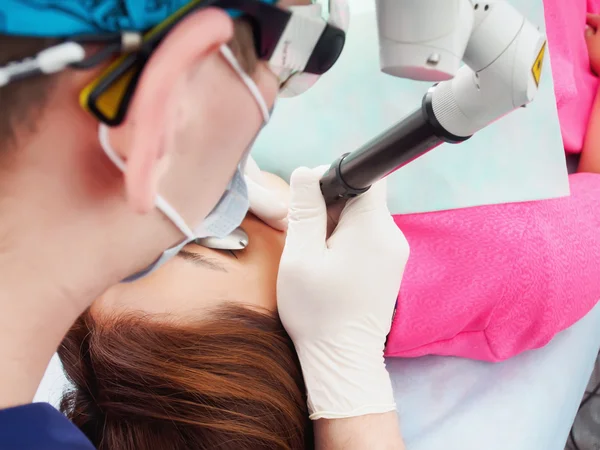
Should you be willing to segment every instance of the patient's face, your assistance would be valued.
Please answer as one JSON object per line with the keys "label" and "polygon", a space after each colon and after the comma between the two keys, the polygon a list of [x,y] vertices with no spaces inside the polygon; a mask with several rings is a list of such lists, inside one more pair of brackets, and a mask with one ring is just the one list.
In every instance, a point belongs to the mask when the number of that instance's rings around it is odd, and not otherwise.
{"label": "patient's face", "polygon": [[[241,226],[249,236],[249,243],[246,249],[232,253],[225,251],[209,249],[193,244],[186,246],[181,254],[147,277],[132,283],[114,286],[93,304],[92,311],[103,313],[138,311],[151,314],[168,314],[192,320],[205,317],[209,311],[226,302],[231,302],[276,311],[276,280],[280,258],[283,250],[285,234],[271,228],[249,213]],[[284,196],[288,194],[288,185],[277,177],[269,176],[269,182]]]}

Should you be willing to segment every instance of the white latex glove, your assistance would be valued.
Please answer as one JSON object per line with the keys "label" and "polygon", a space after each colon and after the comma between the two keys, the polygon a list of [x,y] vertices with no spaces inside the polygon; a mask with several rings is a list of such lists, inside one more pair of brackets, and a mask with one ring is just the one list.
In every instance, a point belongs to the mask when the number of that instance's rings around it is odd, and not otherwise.
{"label": "white latex glove", "polygon": [[254,215],[273,228],[282,231],[286,230],[287,224],[288,204],[275,192],[267,186],[264,180],[262,172],[253,158],[249,156],[247,162],[244,175],[247,186],[250,205],[250,210]]}
{"label": "white latex glove", "polygon": [[327,212],[318,182],[326,167],[312,170],[301,168],[292,173],[288,230],[277,283],[278,310],[282,322],[293,341],[302,367],[307,389],[310,417],[314,420],[322,418],[333,419],[388,412],[396,408],[390,379],[384,363],[384,348],[409,251],[406,239],[393,220],[386,204],[386,190],[383,182],[377,184],[364,194],[349,201],[341,213],[339,221],[331,236],[327,239]]}

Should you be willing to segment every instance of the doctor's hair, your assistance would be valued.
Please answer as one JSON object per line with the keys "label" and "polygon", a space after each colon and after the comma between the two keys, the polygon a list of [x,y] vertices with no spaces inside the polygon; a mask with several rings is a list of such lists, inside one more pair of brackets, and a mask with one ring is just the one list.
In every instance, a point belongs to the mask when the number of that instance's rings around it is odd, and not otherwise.
{"label": "doctor's hair", "polygon": [[156,320],[151,316],[130,314],[106,317],[96,320],[88,310],[80,317],[66,336],[59,349],[58,353],[72,388],[64,394],[60,409],[88,438],[98,450],[177,450],[191,449],[254,450],[299,450],[314,448],[312,426],[308,415],[303,377],[293,344],[277,317],[236,305],[219,308],[208,318],[196,323]]}
{"label": "doctor's hair", "polygon": [[[47,101],[48,94],[57,77],[40,76],[14,82],[0,88],[0,142],[0,152],[6,144],[14,143],[16,127],[28,132],[35,132],[35,126],[43,111]],[[34,38],[0,35],[0,67],[15,61],[19,61],[35,55],[41,51],[58,43],[55,39]]]}
{"label": "doctor's hair", "polygon": [[[26,133],[34,133],[38,122],[44,112],[48,99],[48,95],[54,85],[62,74],[47,76],[37,76],[13,82],[0,88],[0,152],[7,145],[15,144],[16,130],[22,131]],[[0,67],[15,61],[19,61],[34,56],[43,50],[59,43],[57,39],[14,36],[0,34]],[[255,48],[252,29],[249,23],[242,19],[236,19],[234,23],[234,36],[228,44],[244,70],[251,75],[255,71],[258,60]]]}

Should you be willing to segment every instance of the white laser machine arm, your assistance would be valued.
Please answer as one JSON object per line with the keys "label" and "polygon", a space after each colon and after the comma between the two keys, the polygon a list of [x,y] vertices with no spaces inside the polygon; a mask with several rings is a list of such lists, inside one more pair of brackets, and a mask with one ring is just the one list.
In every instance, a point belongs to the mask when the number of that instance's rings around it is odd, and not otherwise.
{"label": "white laser machine arm", "polygon": [[399,123],[354,152],[344,155],[334,162],[321,181],[323,194],[329,203],[341,198],[353,197],[366,191],[374,182],[445,142],[456,143],[464,141],[478,131],[507,114],[530,103],[537,92],[542,71],[546,42],[546,36],[505,0],[478,1],[474,0],[376,0],[381,71],[392,76],[417,80],[438,82],[426,93],[421,107]]}

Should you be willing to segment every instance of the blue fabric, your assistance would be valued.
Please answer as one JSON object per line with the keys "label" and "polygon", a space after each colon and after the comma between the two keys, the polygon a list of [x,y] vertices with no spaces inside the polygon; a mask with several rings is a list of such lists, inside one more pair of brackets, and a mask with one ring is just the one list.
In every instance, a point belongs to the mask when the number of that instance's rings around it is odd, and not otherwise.
{"label": "blue fabric", "polygon": [[94,450],[94,447],[81,431],[74,426],[66,417],[47,403],[35,403],[27,405],[4,410],[0,410],[0,448],[14,450]]}
{"label": "blue fabric", "polygon": [[[114,32],[123,30],[132,31],[141,31],[146,30],[163,21],[191,0],[36,0],[0,0],[0,34],[31,36],[36,37],[66,37],[81,34]],[[273,4],[276,0],[260,0],[266,3]],[[239,14],[235,11],[229,11],[233,18]]]}

